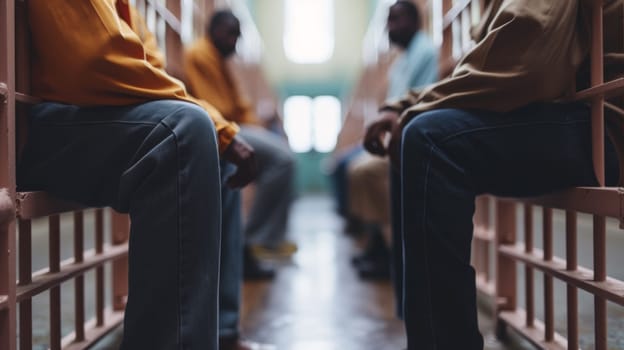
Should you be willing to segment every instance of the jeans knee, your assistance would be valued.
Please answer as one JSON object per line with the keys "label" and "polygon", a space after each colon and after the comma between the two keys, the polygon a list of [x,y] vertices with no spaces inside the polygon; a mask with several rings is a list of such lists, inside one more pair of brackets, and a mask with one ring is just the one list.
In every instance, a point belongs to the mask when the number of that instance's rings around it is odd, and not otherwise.
{"label": "jeans knee", "polygon": [[179,108],[170,117],[166,124],[174,123],[173,131],[177,136],[179,140],[185,141],[193,147],[201,147],[201,145],[217,148],[217,142],[216,129],[213,122],[207,112],[199,106],[189,103],[181,102]]}
{"label": "jeans knee", "polygon": [[429,149],[455,129],[457,124],[461,124],[462,116],[463,111],[452,109],[441,109],[425,112],[412,119],[405,127],[403,131],[403,147],[409,150],[418,149],[418,150]]}
{"label": "jeans knee", "polygon": [[412,152],[416,151],[420,153],[424,150],[430,147],[430,141],[428,136],[426,132],[426,126],[419,119],[419,117],[416,117],[407,124],[403,130],[402,137],[402,153],[408,152]]}

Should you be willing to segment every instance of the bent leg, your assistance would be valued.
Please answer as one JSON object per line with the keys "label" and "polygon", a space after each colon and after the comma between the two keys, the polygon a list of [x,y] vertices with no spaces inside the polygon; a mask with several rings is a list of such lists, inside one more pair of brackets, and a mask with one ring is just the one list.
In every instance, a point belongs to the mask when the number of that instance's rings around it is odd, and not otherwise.
{"label": "bent leg", "polygon": [[90,206],[111,206],[122,212],[129,212],[132,223],[129,246],[129,292],[124,323],[123,349],[217,349],[218,278],[220,235],[220,189],[218,155],[214,128],[206,113],[195,105],[174,101],[156,101],[133,106],[88,108],[46,103],[33,108],[29,135],[31,142],[27,145],[20,166],[19,181],[21,187],[49,191],[60,197],[80,202]]}
{"label": "bent leg", "polygon": [[283,141],[275,135],[261,128],[255,127],[242,127],[240,135],[255,149],[258,163],[258,174],[255,184],[257,185],[254,200],[245,227],[246,238],[249,243],[262,245],[270,248],[278,245],[284,240],[287,228],[288,214],[293,197],[293,185],[295,165],[294,158],[287,143]]}
{"label": "bent leg", "polygon": [[479,350],[484,347],[477,323],[475,273],[470,264],[470,253],[473,228],[472,222],[475,196],[482,193],[509,196],[533,196],[573,186],[596,184],[592,169],[589,115],[585,107],[577,105],[536,105],[507,114],[502,114],[453,110],[440,110],[424,113],[410,122],[404,130],[402,149],[402,210],[404,261],[404,309],[409,349],[442,350],[460,349]]}

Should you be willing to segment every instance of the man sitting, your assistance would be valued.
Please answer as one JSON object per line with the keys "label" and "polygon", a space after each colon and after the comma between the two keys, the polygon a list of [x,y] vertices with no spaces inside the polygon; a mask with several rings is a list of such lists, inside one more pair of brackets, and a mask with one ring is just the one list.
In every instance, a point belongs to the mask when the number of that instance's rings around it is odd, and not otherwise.
{"label": "man sitting", "polygon": [[[486,193],[511,197],[534,196],[574,186],[594,186],[598,184],[592,165],[590,120],[588,107],[581,103],[565,103],[559,102],[574,93],[577,79],[582,82],[582,63],[587,59],[589,23],[586,17],[590,12],[583,1],[499,0],[490,1],[482,21],[475,32],[477,44],[458,64],[451,77],[397,101],[390,101],[381,110],[380,120],[368,128],[364,146],[371,152],[380,155],[389,154],[395,166],[401,172],[404,303],[403,308],[410,350],[482,350],[484,345],[477,321],[475,272],[470,263],[474,202],[477,195]],[[608,78],[624,74],[624,0],[605,1],[605,44]],[[606,182],[612,184],[617,180],[618,166],[611,144],[607,142],[606,163]],[[387,132],[393,138],[387,148],[382,141]]]}
{"label": "man sitting", "polygon": [[243,186],[253,178],[253,152],[237,140],[237,127],[224,120],[212,106],[189,97],[182,85],[158,66],[156,57],[135,31],[130,9],[125,1],[97,1],[31,0],[29,6],[33,53],[33,93],[47,101],[31,108],[29,139],[19,165],[18,182],[21,189],[46,190],[62,198],[73,200],[89,206],[110,206],[121,212],[129,212],[132,223],[129,246],[129,291],[124,322],[122,349],[217,349],[218,285],[221,207],[220,194],[219,154],[239,167],[229,181],[231,186]]}
{"label": "man sitting", "polygon": [[[240,35],[240,22],[230,11],[217,11],[212,17],[206,29],[206,35],[187,50],[185,57],[185,74],[189,89],[197,97],[207,101],[217,107],[227,120],[240,124],[241,128],[240,134],[255,150],[258,162],[258,172],[255,195],[245,227],[246,239],[258,255],[287,257],[295,252],[296,246],[286,240],[287,226],[289,208],[293,198],[293,184],[295,165],[294,157],[287,143],[279,136],[260,127],[256,116],[251,107],[242,97],[236,84],[226,64],[226,60],[234,54],[237,41]],[[245,275],[249,277],[258,277],[253,272],[258,270],[251,263],[247,249],[247,261]]]}

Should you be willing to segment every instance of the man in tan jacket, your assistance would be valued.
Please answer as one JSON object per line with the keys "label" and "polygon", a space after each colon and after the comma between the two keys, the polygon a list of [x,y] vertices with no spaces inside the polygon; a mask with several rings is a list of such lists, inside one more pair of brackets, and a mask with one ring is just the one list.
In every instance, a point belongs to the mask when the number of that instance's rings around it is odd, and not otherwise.
{"label": "man in tan jacket", "polygon": [[[470,254],[475,196],[485,193],[516,197],[538,195],[574,186],[591,186],[597,183],[592,167],[590,121],[588,107],[581,103],[561,103],[583,85],[583,75],[589,44],[588,8],[582,0],[491,0],[483,20],[474,33],[477,44],[460,62],[450,77],[421,91],[413,91],[405,98],[387,103],[381,110],[380,120],[368,127],[364,146],[373,154],[388,155],[401,172],[402,196],[404,310],[409,350],[479,350],[484,347],[477,323],[475,273],[470,264]],[[622,0],[605,2],[605,58],[607,79],[621,76],[624,71],[624,6]],[[606,162],[607,183],[616,183],[618,168],[612,145],[608,142]],[[382,142],[387,132],[393,135],[388,147]]]}

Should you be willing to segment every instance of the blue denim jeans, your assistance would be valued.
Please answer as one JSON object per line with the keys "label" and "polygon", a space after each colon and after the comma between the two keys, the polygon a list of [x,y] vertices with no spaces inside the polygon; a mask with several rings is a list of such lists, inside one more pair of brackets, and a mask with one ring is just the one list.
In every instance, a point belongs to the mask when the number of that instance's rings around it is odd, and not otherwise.
{"label": "blue denim jeans", "polygon": [[220,252],[221,196],[219,160],[214,127],[207,114],[197,106],[184,102],[164,100],[129,106],[88,108],[51,103],[41,104],[32,108],[29,132],[29,139],[18,167],[18,182],[21,190],[45,190],[59,197],[79,202],[89,206],[110,206],[121,212],[129,212],[132,223],[129,246],[129,291],[124,322],[122,349],[217,349],[219,256]]}
{"label": "blue denim jeans", "polygon": [[355,146],[349,150],[339,158],[337,159],[335,167],[330,176],[330,183],[332,187],[332,190],[336,204],[336,210],[338,214],[346,218],[349,217],[350,211],[349,205],[348,182],[347,170],[351,161],[364,151],[362,146]]}
{"label": "blue denim jeans", "polygon": [[[487,193],[499,196],[519,197],[540,195],[574,186],[591,186],[597,184],[592,165],[589,112],[585,105],[538,104],[526,107],[507,114],[447,109],[426,112],[411,120],[403,131],[401,180],[404,302],[403,307],[410,350],[483,350],[483,340],[478,329],[477,319],[475,273],[470,264],[471,245],[475,196]],[[615,183],[617,174],[617,162],[612,147],[608,143],[607,162],[607,183]]]}
{"label": "blue denim jeans", "polygon": [[[239,335],[240,306],[241,300],[240,294],[243,275],[242,263],[243,259],[243,246],[240,191],[223,185],[222,190],[222,228],[219,291],[219,337],[235,337]],[[221,164],[222,176],[222,185],[235,169],[235,166],[222,160]]]}
{"label": "blue denim jeans", "polygon": [[403,250],[401,197],[402,199],[401,177],[400,172],[396,170],[391,165],[390,170],[390,185],[391,225],[392,235],[391,250],[391,277],[395,299],[396,314],[399,319],[404,319],[403,308]]}

